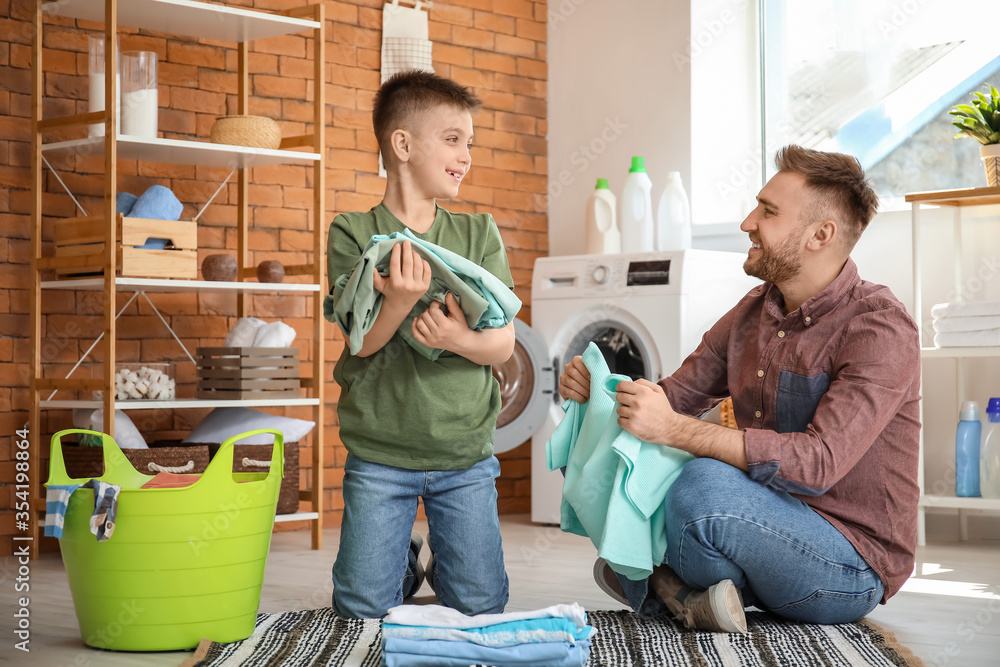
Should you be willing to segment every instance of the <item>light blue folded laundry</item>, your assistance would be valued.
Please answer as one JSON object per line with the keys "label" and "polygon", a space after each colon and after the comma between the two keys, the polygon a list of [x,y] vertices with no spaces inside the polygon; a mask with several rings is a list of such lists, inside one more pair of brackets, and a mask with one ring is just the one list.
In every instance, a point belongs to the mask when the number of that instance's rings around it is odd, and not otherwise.
{"label": "light blue folded laundry", "polygon": [[385,667],[464,667],[481,664],[497,667],[514,666],[547,667],[581,667],[588,662],[590,651],[590,640],[582,640],[572,645],[560,642],[529,644],[500,648],[488,647],[459,642],[431,640],[419,641],[389,638],[384,640],[382,662]]}
{"label": "light blue folded laundry", "polygon": [[135,195],[127,192],[118,192],[116,196],[116,212],[125,216],[129,216],[134,206],[138,199]]}
{"label": "light blue folded laundry", "polygon": [[137,200],[128,215],[130,217],[178,221],[183,210],[183,205],[169,188],[161,185],[152,185]]}
{"label": "light blue folded laundry", "polygon": [[589,638],[594,630],[590,625],[578,630],[575,623],[565,618],[540,618],[515,621],[474,628],[456,628],[400,625],[389,623],[383,623],[382,630],[384,637],[417,640],[443,640],[474,643],[485,646],[498,647],[532,643],[565,642],[570,644]]}
{"label": "light blue folded laundry", "polygon": [[362,347],[364,337],[372,327],[380,310],[383,296],[374,287],[372,266],[377,267],[382,275],[386,275],[393,245],[409,240],[413,249],[431,266],[432,278],[428,291],[414,306],[397,330],[400,336],[419,353],[431,360],[437,359],[442,350],[423,345],[413,337],[411,329],[412,321],[426,310],[434,300],[444,304],[446,293],[453,292],[471,329],[501,328],[512,323],[522,303],[501,280],[482,267],[447,249],[420,239],[408,229],[401,233],[372,236],[351,273],[339,276],[334,284],[334,294],[326,298],[323,309],[326,318],[337,323],[347,339],[350,352],[355,355]]}

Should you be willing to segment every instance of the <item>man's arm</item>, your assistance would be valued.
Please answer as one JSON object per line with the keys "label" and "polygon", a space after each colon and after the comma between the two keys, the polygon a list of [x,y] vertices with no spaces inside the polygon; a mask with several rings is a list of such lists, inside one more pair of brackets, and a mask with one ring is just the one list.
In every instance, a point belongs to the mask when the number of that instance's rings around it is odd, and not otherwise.
{"label": "man's arm", "polygon": [[659,385],[641,379],[635,382],[620,382],[617,386],[618,422],[621,427],[641,440],[651,443],[675,447],[698,457],[716,459],[746,471],[748,467],[743,431],[724,427],[695,418],[676,413],[672,408],[663,390]]}

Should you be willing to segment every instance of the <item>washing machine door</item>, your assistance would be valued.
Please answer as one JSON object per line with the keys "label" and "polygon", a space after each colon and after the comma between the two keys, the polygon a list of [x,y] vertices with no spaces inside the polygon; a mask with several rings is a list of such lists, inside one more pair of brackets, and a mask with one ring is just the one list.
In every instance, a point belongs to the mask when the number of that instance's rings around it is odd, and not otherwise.
{"label": "washing machine door", "polygon": [[494,453],[501,453],[511,450],[531,438],[543,422],[555,389],[555,377],[548,351],[541,339],[530,327],[519,319],[515,319],[515,345],[513,354],[507,362],[493,366],[493,374],[500,383],[502,402],[494,438]]}

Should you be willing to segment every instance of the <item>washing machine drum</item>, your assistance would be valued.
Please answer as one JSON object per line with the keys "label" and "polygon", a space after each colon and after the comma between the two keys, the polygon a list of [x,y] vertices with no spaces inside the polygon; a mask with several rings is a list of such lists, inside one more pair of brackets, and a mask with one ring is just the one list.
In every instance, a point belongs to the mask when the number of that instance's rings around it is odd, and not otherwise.
{"label": "washing machine drum", "polygon": [[555,389],[555,378],[546,347],[530,327],[519,319],[515,319],[515,347],[511,358],[505,363],[493,366],[493,374],[500,384],[502,402],[494,438],[494,452],[499,453],[509,451],[530,439],[542,424],[549,406],[552,402]]}

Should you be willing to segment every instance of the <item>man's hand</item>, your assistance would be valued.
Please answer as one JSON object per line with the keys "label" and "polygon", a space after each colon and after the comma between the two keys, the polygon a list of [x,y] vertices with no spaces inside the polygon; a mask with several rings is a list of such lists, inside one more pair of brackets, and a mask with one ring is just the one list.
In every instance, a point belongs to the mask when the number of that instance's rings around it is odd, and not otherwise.
{"label": "man's hand", "polygon": [[392,247],[389,263],[389,274],[387,278],[379,274],[377,269],[374,269],[373,286],[384,295],[384,299],[398,309],[408,312],[426,292],[430,284],[431,276],[430,264],[411,248],[410,241],[406,240],[401,244],[396,244]]}
{"label": "man's hand", "polygon": [[590,374],[583,361],[581,356],[577,355],[568,363],[564,367],[564,373],[560,376],[559,387],[560,395],[565,399],[571,399],[581,403],[585,402],[589,399],[590,385]]}
{"label": "man's hand", "polygon": [[434,301],[425,312],[413,320],[412,327],[412,333],[417,341],[429,347],[446,350],[458,353],[466,347],[468,337],[472,332],[467,323],[464,313],[460,307],[456,298],[453,293],[447,292],[446,297],[447,314],[444,310],[440,302]]}
{"label": "man's hand", "polygon": [[634,382],[622,381],[616,387],[616,399],[619,404],[617,411],[619,416],[618,423],[623,429],[645,442],[674,445],[671,421],[676,416],[661,386],[644,379],[640,379]]}

